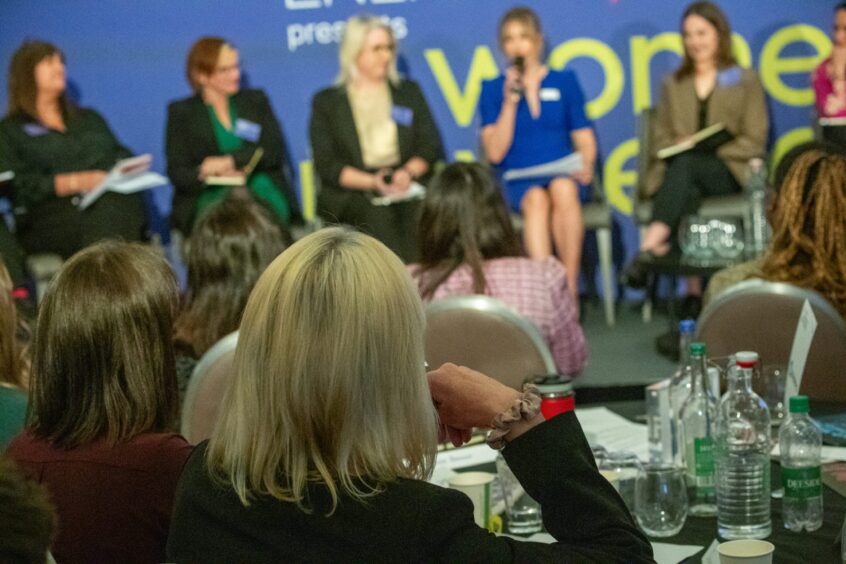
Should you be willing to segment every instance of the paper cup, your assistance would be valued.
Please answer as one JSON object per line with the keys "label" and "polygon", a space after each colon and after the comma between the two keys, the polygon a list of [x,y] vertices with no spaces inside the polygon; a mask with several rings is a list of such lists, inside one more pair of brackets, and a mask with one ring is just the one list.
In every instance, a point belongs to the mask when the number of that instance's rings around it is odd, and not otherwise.
{"label": "paper cup", "polygon": [[451,488],[461,491],[467,495],[473,503],[474,509],[474,519],[477,525],[484,528],[489,528],[491,521],[491,485],[496,476],[494,474],[483,472],[461,472],[449,479],[448,483]]}
{"label": "paper cup", "polygon": [[718,547],[718,551],[721,564],[771,564],[773,559],[774,545],[769,542],[761,540],[744,539],[721,543]]}

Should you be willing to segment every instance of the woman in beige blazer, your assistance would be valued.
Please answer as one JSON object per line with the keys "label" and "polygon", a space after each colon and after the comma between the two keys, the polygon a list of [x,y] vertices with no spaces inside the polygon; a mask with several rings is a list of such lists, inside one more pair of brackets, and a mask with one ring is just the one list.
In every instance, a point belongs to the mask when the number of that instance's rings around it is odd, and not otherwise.
{"label": "woman in beige blazer", "polygon": [[739,192],[749,158],[764,156],[769,125],[764,90],[755,70],[740,68],[731,51],[731,31],[728,21],[719,7],[710,2],[696,2],[687,7],[682,18],[682,30],[685,52],[683,62],[675,72],[664,80],[653,132],[655,150],[677,143],[690,142],[690,136],[699,130],[717,123],[723,123],[733,136],[731,140],[710,151],[691,149],[667,160],[659,160],[653,153],[647,181],[650,193],[654,194],[652,220],[641,242],[640,253],[625,275],[627,284],[636,288],[645,285],[644,259],[665,254],[671,247],[671,238],[683,216],[696,213],[703,197]]}

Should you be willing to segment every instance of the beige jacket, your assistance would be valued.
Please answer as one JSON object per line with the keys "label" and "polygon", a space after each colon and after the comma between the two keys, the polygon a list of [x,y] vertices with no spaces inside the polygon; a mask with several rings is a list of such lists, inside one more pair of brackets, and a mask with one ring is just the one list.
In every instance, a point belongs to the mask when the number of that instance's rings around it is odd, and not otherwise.
{"label": "beige jacket", "polygon": [[[764,90],[757,73],[749,69],[741,69],[737,80],[730,84],[717,84],[708,105],[707,125],[722,122],[735,136],[733,140],[719,147],[717,154],[726,164],[739,183],[743,184],[745,180],[745,170],[749,159],[764,156],[768,133],[769,123]],[[662,182],[666,164],[656,156],[656,152],[697,131],[699,103],[695,92],[693,75],[677,81],[674,75],[668,75],[663,82],[661,96],[653,123],[650,163],[647,179],[647,190],[650,195],[655,193]],[[721,73],[730,75],[733,69]]]}

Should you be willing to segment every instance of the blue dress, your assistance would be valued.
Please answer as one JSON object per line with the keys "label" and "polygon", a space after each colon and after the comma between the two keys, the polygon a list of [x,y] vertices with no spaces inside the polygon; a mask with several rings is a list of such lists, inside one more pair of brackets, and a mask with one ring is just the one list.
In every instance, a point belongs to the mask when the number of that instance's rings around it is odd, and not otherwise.
{"label": "blue dress", "polygon": [[[537,119],[533,118],[525,98],[520,99],[517,110],[513,142],[505,157],[495,168],[500,176],[508,170],[543,164],[565,157],[574,151],[570,135],[572,131],[592,126],[583,109],[585,104],[584,95],[574,72],[565,70],[550,70],[542,81],[540,90],[541,110]],[[499,116],[503,101],[504,75],[495,79],[483,82],[479,105],[482,127],[495,123]],[[516,180],[505,183],[506,198],[512,210],[519,212],[523,196],[533,186],[547,187],[554,177],[546,177]]]}

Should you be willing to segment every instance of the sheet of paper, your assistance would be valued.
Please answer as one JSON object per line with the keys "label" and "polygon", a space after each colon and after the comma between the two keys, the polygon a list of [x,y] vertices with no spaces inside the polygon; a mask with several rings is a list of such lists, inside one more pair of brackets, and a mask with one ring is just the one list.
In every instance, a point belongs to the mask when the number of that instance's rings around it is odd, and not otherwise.
{"label": "sheet of paper", "polygon": [[520,179],[545,177],[552,176],[565,176],[570,175],[583,168],[583,159],[581,153],[575,152],[558,160],[535,166],[509,170],[503,176],[504,180],[508,181]]}
{"label": "sheet of paper", "polygon": [[704,546],[686,545],[678,545],[656,542],[652,542],[653,553],[656,564],[677,564],[702,550]]}
{"label": "sheet of paper", "polygon": [[817,321],[810,303],[805,299],[800,315],[789,359],[785,388],[784,404],[788,405],[790,397],[798,394],[808,354],[817,325]]}
{"label": "sheet of paper", "polygon": [[13,179],[15,175],[13,171],[3,171],[1,172],[0,173],[0,182],[5,182]]}
{"label": "sheet of paper", "polygon": [[379,206],[387,206],[399,202],[424,198],[426,191],[424,186],[416,182],[412,182],[405,193],[396,195],[386,195],[375,197],[370,200],[372,205]]}
{"label": "sheet of paper", "polygon": [[701,560],[702,564],[720,564],[720,560],[718,550],[719,542],[716,538],[709,546],[703,556]]}
{"label": "sheet of paper", "polygon": [[597,407],[593,408],[579,408],[574,411],[591,446],[602,446],[610,452],[628,451],[637,455],[640,460],[645,462],[649,460],[648,432],[646,424],[634,423],[604,407]]}
{"label": "sheet of paper", "polygon": [[148,172],[152,163],[152,154],[143,154],[118,161],[100,184],[85,194],[81,199],[78,208],[84,209],[90,206],[107,191],[113,191],[126,194],[166,184],[169,182],[167,178],[158,174]]}
{"label": "sheet of paper", "polygon": [[437,453],[435,465],[432,476],[429,480],[430,483],[442,485],[459,469],[495,462],[498,452],[484,443],[441,451]]}

